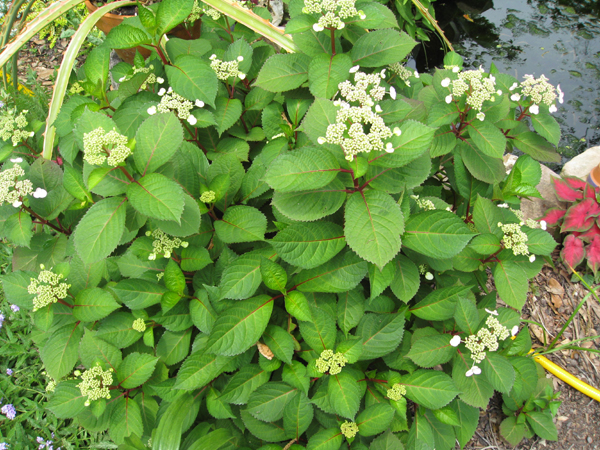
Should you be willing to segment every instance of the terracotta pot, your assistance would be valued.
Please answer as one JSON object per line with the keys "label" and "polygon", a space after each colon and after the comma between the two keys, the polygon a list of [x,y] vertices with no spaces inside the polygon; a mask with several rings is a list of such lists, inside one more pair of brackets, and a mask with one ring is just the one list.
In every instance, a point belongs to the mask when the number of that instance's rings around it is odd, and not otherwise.
{"label": "terracotta pot", "polygon": [[[177,26],[167,34],[171,37],[175,37],[186,40],[199,39],[201,31],[201,21],[198,20],[193,24],[191,29],[186,29],[182,24]],[[115,27],[122,23],[124,19],[134,16],[111,14],[113,13],[107,13],[97,22],[96,27],[102,31],[107,35]],[[148,49],[138,46],[138,47],[127,49],[115,49],[118,56],[127,63],[132,64],[137,50],[145,58],[149,57],[151,53]],[[85,3],[89,13],[96,11],[99,8],[88,0]]]}

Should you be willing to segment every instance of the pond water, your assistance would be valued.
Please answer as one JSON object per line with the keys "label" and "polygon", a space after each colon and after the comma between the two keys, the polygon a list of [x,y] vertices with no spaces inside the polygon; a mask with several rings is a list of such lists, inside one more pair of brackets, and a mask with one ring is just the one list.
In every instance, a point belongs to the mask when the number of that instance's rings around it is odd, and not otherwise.
{"label": "pond water", "polygon": [[[475,68],[481,65],[488,71],[493,61],[501,72],[506,72],[521,80],[526,73],[538,77],[543,74],[555,85],[559,83],[565,94],[565,100],[555,115],[561,126],[562,134],[559,150],[563,157],[562,164],[589,147],[600,144],[600,20],[600,1],[548,0],[474,0],[470,1],[438,0],[434,4],[438,21],[457,52],[464,56],[467,68]],[[432,35],[430,44],[416,52],[415,56],[417,67],[426,70],[440,65],[443,54],[438,37]]]}

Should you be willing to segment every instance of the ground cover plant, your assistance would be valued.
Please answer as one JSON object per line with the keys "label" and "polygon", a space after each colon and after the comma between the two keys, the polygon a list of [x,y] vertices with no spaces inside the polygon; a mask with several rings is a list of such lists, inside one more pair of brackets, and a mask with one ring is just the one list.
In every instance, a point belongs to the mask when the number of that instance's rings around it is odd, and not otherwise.
{"label": "ground cover plant", "polygon": [[[106,431],[121,449],[307,448],[312,450],[361,449],[450,449],[468,443],[494,391],[503,392],[508,416],[502,431],[512,443],[532,434],[555,440],[552,400],[529,353],[531,341],[519,318],[531,279],[557,244],[539,222],[521,217],[518,197],[539,195],[540,160],[557,160],[558,125],[551,115],[563,95],[543,77],[518,79],[494,70],[463,70],[461,57],[451,52],[434,75],[417,73],[401,64],[416,43],[398,29],[394,12],[377,2],[292,1],[283,44],[294,53],[280,51],[243,23],[249,13],[238,7],[235,26],[232,18],[188,0],[163,0],[113,30],[71,79],[68,99],[53,122],[56,138],[21,110],[6,115],[2,122],[0,233],[14,245],[13,271],[1,279],[8,301],[32,313],[41,358],[50,380],[48,409],[60,419],[73,419],[89,432]],[[111,71],[120,88],[108,91],[110,48],[152,47],[153,57],[115,66]],[[163,35],[194,12],[201,15],[203,30],[199,40],[163,39]],[[524,153],[507,176],[501,156],[515,147]],[[487,291],[488,269],[494,275],[496,291]]]}

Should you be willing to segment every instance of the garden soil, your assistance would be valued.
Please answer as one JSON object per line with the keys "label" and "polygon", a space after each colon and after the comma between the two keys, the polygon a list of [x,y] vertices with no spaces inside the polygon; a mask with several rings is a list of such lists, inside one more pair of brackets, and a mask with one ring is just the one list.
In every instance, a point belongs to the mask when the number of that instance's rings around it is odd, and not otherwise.
{"label": "garden soil", "polygon": [[[559,438],[558,442],[545,441],[538,438],[523,441],[515,448],[504,442],[498,430],[504,417],[501,407],[502,400],[499,394],[492,398],[486,410],[480,412],[480,422],[474,437],[466,446],[465,450],[600,450],[600,403],[586,396],[560,380],[548,374],[553,380],[555,389],[561,392],[559,399],[562,403],[555,418]],[[529,325],[534,348],[543,346],[544,332],[553,339],[579,302],[588,293],[580,283],[572,283],[570,273],[558,260],[556,251],[553,259],[556,269],[546,264],[539,275],[530,282],[531,287],[522,317],[543,324],[545,330],[538,326]],[[21,52],[19,62],[19,73],[22,84],[27,78],[27,69],[35,70],[39,84],[52,89],[55,69],[59,67],[68,42],[67,38],[58,41],[54,48],[50,49],[45,41],[33,39],[28,49]],[[600,354],[567,350],[546,355],[549,359],[592,386],[600,388]],[[562,344],[587,336],[600,335],[600,304],[591,296],[562,338]],[[600,339],[579,345],[600,350]],[[494,282],[490,279],[490,288]]]}

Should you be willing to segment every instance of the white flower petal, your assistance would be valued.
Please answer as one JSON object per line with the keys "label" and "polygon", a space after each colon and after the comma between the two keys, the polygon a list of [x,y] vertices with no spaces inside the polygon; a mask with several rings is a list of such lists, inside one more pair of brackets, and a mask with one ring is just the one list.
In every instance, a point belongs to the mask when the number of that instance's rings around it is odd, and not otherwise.
{"label": "white flower petal", "polygon": [[472,368],[473,374],[477,375],[481,374],[481,369],[477,366],[473,366]]}
{"label": "white flower petal", "polygon": [[429,281],[433,280],[434,277],[432,273],[431,272],[427,272],[425,275],[426,280],[430,280]]}
{"label": "white flower petal", "polygon": [[529,109],[529,111],[530,113],[535,115],[539,114],[539,106],[535,104],[533,104]]}
{"label": "white flower petal", "polygon": [[510,98],[511,100],[517,102],[515,101],[519,101],[521,97],[520,94],[516,93],[512,94]]}
{"label": "white flower petal", "polygon": [[241,62],[244,60],[244,57],[240,55],[240,56],[237,57],[237,59],[240,63]]}
{"label": "white flower petal", "polygon": [[443,87],[447,87],[449,86],[451,81],[450,78],[446,78],[441,81],[441,86]]}
{"label": "white flower petal", "polygon": [[326,139],[324,137],[320,137],[317,139],[318,143],[322,145],[326,143]]}
{"label": "white flower petal", "polygon": [[152,106],[147,109],[147,113],[150,115],[152,115],[156,114],[157,110],[156,111],[156,106]]}
{"label": "white flower petal", "polygon": [[545,220],[541,220],[540,223],[540,227],[542,230],[546,230],[547,228],[547,222]]}
{"label": "white flower petal", "polygon": [[191,125],[195,125],[197,123],[197,119],[193,115],[189,115],[187,119],[188,123]]}
{"label": "white flower petal", "polygon": [[557,112],[557,108],[554,104],[550,106],[549,111],[551,113]]}
{"label": "white flower petal", "polygon": [[536,259],[536,257],[533,253],[532,255],[530,255],[529,260],[532,264]]}
{"label": "white flower petal", "polygon": [[485,307],[485,311],[489,314],[497,316],[500,314],[496,311],[498,310],[489,310],[486,308]]}
{"label": "white flower petal", "polygon": [[392,143],[388,142],[386,145],[385,150],[388,153],[392,153],[394,152],[394,148]]}
{"label": "white flower petal", "polygon": [[456,73],[460,72],[460,67],[456,66],[452,68],[452,70],[455,74]]}
{"label": "white flower petal", "polygon": [[160,96],[162,96],[166,93],[166,89],[165,88],[161,88],[158,92],[159,97]]}
{"label": "white flower petal", "polygon": [[19,157],[15,158],[9,160],[14,163],[19,163],[23,162],[23,158]]}
{"label": "white flower petal", "polygon": [[202,108],[205,104],[203,101],[196,99],[195,104],[196,107]]}
{"label": "white flower petal", "polygon": [[349,71],[351,73],[356,73],[360,68],[360,66],[358,65],[351,67]]}
{"label": "white flower petal", "polygon": [[469,370],[465,373],[466,377],[471,377],[473,374],[473,370],[471,369]]}
{"label": "white flower petal", "polygon": [[392,99],[396,99],[397,96],[395,88],[392,85],[390,88],[390,96]]}
{"label": "white flower petal", "polygon": [[163,84],[165,80],[161,77],[157,77],[157,80],[158,84]]}
{"label": "white flower petal", "polygon": [[511,333],[512,334],[510,335],[515,336],[517,335],[519,331],[519,327],[516,325],[512,328]]}
{"label": "white flower petal", "polygon": [[244,80],[246,78],[246,74],[242,73],[239,73],[238,76],[241,80]]}
{"label": "white flower petal", "polygon": [[393,132],[396,136],[400,136],[402,133],[401,129],[399,127],[395,127],[393,130]]}
{"label": "white flower petal", "polygon": [[22,202],[17,200],[18,201],[13,202],[12,206],[16,208],[20,207],[22,204]]}
{"label": "white flower petal", "polygon": [[451,103],[453,99],[452,94],[449,94],[449,95],[445,97],[445,100],[447,104],[450,104]]}
{"label": "white flower petal", "polygon": [[450,341],[450,345],[454,347],[456,347],[461,343],[461,339],[460,336],[456,335],[455,336],[454,335]]}
{"label": "white flower petal", "polygon": [[47,196],[47,192],[45,189],[41,188],[38,187],[32,194],[34,198],[44,198]]}

